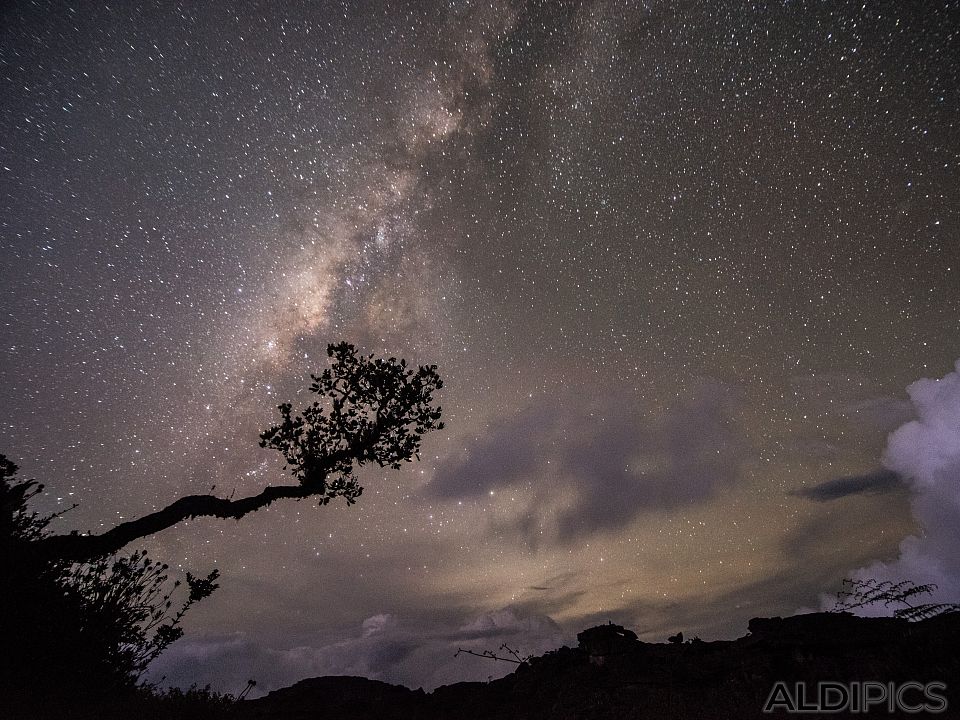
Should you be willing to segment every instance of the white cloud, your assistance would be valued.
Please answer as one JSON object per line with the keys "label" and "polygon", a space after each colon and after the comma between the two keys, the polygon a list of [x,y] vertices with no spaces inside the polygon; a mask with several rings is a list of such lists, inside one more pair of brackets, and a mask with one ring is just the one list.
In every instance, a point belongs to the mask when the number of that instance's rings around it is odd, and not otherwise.
{"label": "white cloud", "polygon": [[856,571],[855,577],[897,581],[903,579],[919,583],[934,583],[940,586],[934,600],[955,602],[960,600],[960,360],[955,370],[940,379],[921,379],[906,388],[917,418],[902,425],[889,436],[883,460],[885,466],[904,477],[912,493],[912,511],[921,529],[919,533],[902,540],[898,559],[888,563],[879,562]]}

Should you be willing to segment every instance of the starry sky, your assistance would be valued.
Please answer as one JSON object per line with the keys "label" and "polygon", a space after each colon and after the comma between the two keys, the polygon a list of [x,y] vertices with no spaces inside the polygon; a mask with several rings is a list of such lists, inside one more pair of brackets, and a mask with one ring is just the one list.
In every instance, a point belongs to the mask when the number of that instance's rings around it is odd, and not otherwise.
{"label": "starry sky", "polygon": [[306,403],[309,375],[326,367],[326,343],[347,340],[368,351],[440,366],[445,429],[428,437],[421,461],[398,472],[364,469],[359,504],[281,503],[237,521],[194,520],[144,541],[152,556],[196,573],[221,568],[221,589],[187,616],[186,636],[157,661],[152,678],[237,692],[253,677],[260,692],[322,674],[356,674],[423,687],[502,674],[510,667],[452,653],[459,647],[543,652],[596,622],[619,621],[653,642],[679,630],[708,639],[743,635],[748,618],[823,607],[844,577],[906,577],[960,591],[960,328],[960,5],[955,1],[460,1],[60,3],[6,2],[0,31],[0,450],[48,486],[37,509],[77,508],[56,521],[58,530],[100,531],[194,492],[240,496],[285,480],[279,459],[256,444],[280,402]]}

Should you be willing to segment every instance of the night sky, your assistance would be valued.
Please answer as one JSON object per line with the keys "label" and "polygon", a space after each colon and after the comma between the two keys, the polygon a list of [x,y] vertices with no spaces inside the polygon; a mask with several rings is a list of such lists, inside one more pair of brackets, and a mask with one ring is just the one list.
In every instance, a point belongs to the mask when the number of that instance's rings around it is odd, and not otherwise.
{"label": "night sky", "polygon": [[555,2],[551,1],[5,3],[0,23],[0,450],[47,486],[38,510],[80,506],[55,522],[58,530],[100,531],[194,492],[240,497],[287,480],[277,456],[256,444],[280,402],[306,403],[309,375],[326,367],[326,343],[347,339],[367,351],[440,366],[445,429],[428,437],[422,459],[399,472],[365,468],[358,505],[282,502],[238,521],[197,520],[146,540],[151,557],[197,573],[220,567],[222,588],[188,615],[185,636],[156,662],[152,678],[237,692],[253,677],[260,692],[318,674],[359,674],[418,687],[501,674],[511,667],[453,654],[458,647],[539,652],[574,641],[577,630],[613,619],[655,642],[679,630],[708,639],[743,635],[749,617],[821,608],[848,576],[932,580],[955,602],[960,594],[960,285],[960,3],[951,2]]}

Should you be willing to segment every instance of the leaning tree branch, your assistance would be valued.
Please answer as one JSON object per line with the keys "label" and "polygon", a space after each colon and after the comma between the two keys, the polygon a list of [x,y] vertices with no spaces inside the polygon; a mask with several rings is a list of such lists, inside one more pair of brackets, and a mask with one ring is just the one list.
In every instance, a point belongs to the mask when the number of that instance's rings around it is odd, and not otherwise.
{"label": "leaning tree branch", "polygon": [[48,536],[37,542],[37,549],[48,557],[69,562],[84,562],[117,552],[129,543],[173,526],[185,520],[201,517],[233,518],[238,520],[245,515],[267,506],[279,499],[303,499],[315,493],[315,489],[300,485],[296,486],[268,486],[256,495],[235,500],[221,498],[211,495],[198,495],[184,496],[163,509],[121,524],[100,535],[80,535],[76,534]]}
{"label": "leaning tree branch", "polygon": [[375,425],[371,432],[356,439],[345,447],[323,457],[314,465],[319,474],[298,485],[267,486],[256,495],[234,500],[208,495],[196,495],[184,496],[161,510],[121,524],[100,535],[83,535],[75,534],[46,536],[37,542],[37,551],[49,559],[70,562],[86,562],[95,558],[115,553],[131,542],[169,528],[183,521],[199,517],[212,517],[238,520],[247,514],[268,506],[279,499],[302,499],[327,492],[327,479],[339,463],[352,461],[363,464],[366,454],[380,437],[381,428]]}
{"label": "leaning tree branch", "polygon": [[161,510],[121,524],[100,535],[81,534],[54,535],[43,537],[36,543],[37,549],[43,556],[53,560],[80,563],[117,552],[129,543],[171,527],[183,521],[200,517],[212,517],[238,520],[247,514],[268,506],[279,499],[302,499],[327,492],[327,478],[338,463],[348,460],[363,463],[364,454],[380,435],[374,432],[325,457],[318,463],[322,477],[296,485],[267,486],[259,494],[235,500],[208,495],[196,495],[184,496]]}
{"label": "leaning tree branch", "polygon": [[37,542],[37,550],[44,556],[52,560],[80,563],[117,552],[129,543],[173,526],[183,521],[199,517],[212,517],[238,520],[247,514],[268,506],[279,499],[302,499],[316,495],[325,495],[328,491],[327,478],[344,462],[364,463],[387,429],[382,422],[377,422],[344,448],[324,456],[316,462],[315,469],[318,474],[298,485],[267,486],[259,494],[234,500],[208,495],[196,495],[184,496],[161,510],[121,524],[100,535],[83,535],[75,534],[46,536]]}
{"label": "leaning tree branch", "polygon": [[[408,369],[405,361],[374,359],[373,355],[359,355],[351,344],[328,345],[327,354],[332,360],[331,366],[313,378],[310,390],[332,404],[332,408],[317,400],[294,417],[290,403],[280,404],[281,422],[260,434],[260,446],[280,451],[286,461],[285,468],[300,482],[294,485],[268,486],[255,495],[235,500],[208,495],[191,495],[180,498],[163,509],[123,523],[99,535],[78,534],[43,536],[30,543],[30,550],[53,562],[82,563],[117,552],[130,543],[195,517],[239,518],[282,499],[302,499],[316,495],[325,506],[332,498],[343,497],[351,505],[363,490],[353,475],[354,469],[368,463],[398,469],[401,462],[417,459],[422,435],[431,430],[441,429],[440,408],[432,405],[433,392],[443,386],[435,366],[420,366],[416,372]],[[11,476],[18,468],[0,455],[0,480]],[[29,484],[14,487],[13,492],[28,493]]]}

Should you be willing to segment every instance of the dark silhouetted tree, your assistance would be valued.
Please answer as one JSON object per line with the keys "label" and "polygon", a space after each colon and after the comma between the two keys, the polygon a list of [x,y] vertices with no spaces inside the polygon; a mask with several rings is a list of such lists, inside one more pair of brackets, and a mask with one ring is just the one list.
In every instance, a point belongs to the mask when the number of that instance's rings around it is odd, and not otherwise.
{"label": "dark silhouetted tree", "polygon": [[187,609],[216,590],[217,570],[205,577],[186,576],[187,598],[178,606],[173,597],[180,582],[169,583],[166,566],[151,561],[142,550],[124,558],[116,555],[128,544],[193,517],[239,518],[281,499],[317,498],[321,505],[341,496],[351,505],[363,491],[354,471],[368,462],[395,469],[418,456],[423,434],[443,426],[432,394],[443,386],[434,365],[410,369],[405,361],[359,354],[351,344],[329,345],[330,367],[312,378],[310,389],[318,398],[296,415],[289,404],[279,405],[280,422],[261,433],[259,445],[279,451],[295,483],[266,486],[258,494],[236,500],[207,495],[186,495],[160,511],[123,523],[100,535],[50,534],[49,524],[56,515],[42,516],[29,510],[29,501],[43,489],[37,482],[16,480],[17,466],[0,454],[0,653],[12,665],[0,680],[0,699],[16,694],[60,691],[62,696],[95,686],[101,694],[120,687],[132,688],[149,662],[182,634],[180,623]]}
{"label": "dark silhouetted tree", "polygon": [[59,535],[40,538],[37,549],[53,558],[80,562],[114,553],[129,543],[172,526],[184,520],[204,516],[238,519],[281,499],[317,498],[322,505],[339,496],[351,505],[363,491],[355,476],[355,469],[370,462],[382,467],[400,468],[401,463],[417,458],[423,434],[442,427],[440,407],[433,407],[433,393],[443,386],[435,366],[421,366],[416,370],[408,369],[406,361],[358,354],[355,347],[347,343],[327,346],[332,365],[319,376],[313,376],[310,390],[320,398],[294,416],[291,404],[279,405],[281,421],[261,434],[260,446],[280,451],[297,484],[268,486],[256,495],[234,500],[208,495],[184,496],[163,509],[119,525],[100,535]]}

